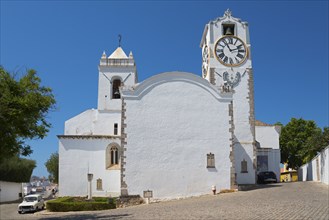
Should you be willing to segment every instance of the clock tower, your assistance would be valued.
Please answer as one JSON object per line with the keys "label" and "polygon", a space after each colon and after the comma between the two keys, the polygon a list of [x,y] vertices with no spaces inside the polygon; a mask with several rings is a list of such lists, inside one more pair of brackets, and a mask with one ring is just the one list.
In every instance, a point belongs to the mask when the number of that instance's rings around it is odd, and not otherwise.
{"label": "clock tower", "polygon": [[233,93],[233,150],[230,157],[234,157],[231,172],[232,181],[235,181],[235,184],[254,184],[256,181],[256,153],[254,107],[254,88],[250,47],[248,23],[232,16],[231,10],[227,9],[223,16],[209,22],[205,27],[200,46],[202,49],[202,77],[217,87],[222,94],[229,93]]}

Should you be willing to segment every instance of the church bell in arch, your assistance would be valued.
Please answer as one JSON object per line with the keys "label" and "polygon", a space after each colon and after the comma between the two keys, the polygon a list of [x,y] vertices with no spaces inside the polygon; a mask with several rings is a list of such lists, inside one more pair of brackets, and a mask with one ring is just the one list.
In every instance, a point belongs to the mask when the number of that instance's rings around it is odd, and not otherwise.
{"label": "church bell in arch", "polygon": [[233,33],[231,27],[227,27],[225,33],[225,35],[233,35]]}

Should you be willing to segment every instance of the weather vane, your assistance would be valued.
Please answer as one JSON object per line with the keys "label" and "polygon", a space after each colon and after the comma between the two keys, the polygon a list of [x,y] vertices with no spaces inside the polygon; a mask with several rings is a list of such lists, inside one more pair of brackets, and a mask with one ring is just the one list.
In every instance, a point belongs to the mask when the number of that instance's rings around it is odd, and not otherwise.
{"label": "weather vane", "polygon": [[121,47],[121,38],[122,38],[121,34],[118,35],[119,41],[119,47]]}

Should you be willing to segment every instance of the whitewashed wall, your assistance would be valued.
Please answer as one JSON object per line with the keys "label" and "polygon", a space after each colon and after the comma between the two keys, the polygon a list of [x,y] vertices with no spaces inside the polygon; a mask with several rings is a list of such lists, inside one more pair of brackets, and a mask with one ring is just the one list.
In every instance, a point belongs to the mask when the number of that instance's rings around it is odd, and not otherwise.
{"label": "whitewashed wall", "polygon": [[[66,138],[64,137],[59,139],[59,192],[60,196],[86,196],[88,193],[88,187],[87,174],[88,172],[93,174],[92,188],[94,195],[105,196],[115,196],[119,195],[121,182],[120,181],[120,170],[106,170],[106,147],[112,142],[120,144],[120,138],[89,138],[85,137],[75,138]],[[101,177],[103,184],[103,190],[100,191],[96,190],[96,180]]]}
{"label": "whitewashed wall", "polygon": [[[114,135],[114,123],[118,123],[118,136],[121,132],[121,112],[113,112],[104,110],[100,111],[96,109],[90,109],[70,119],[65,122],[65,129],[64,134],[67,135]],[[117,100],[119,101],[121,107],[121,100]]]}
{"label": "whitewashed wall", "polygon": [[0,181],[0,202],[6,202],[15,201],[19,199],[19,193],[22,193],[22,183],[10,182],[4,181]]}
{"label": "whitewashed wall", "polygon": [[321,154],[321,182],[326,183],[324,184],[329,184],[329,147],[328,147],[322,151]]}
{"label": "whitewashed wall", "polygon": [[260,143],[260,147],[263,148],[269,148],[276,149],[280,149],[279,142],[279,138],[281,129],[280,126],[255,126],[255,130],[256,132],[255,137],[256,135],[256,140]]}
{"label": "whitewashed wall", "polygon": [[[298,169],[298,177],[299,181],[321,181],[322,183],[329,184],[329,146],[323,150],[315,157],[309,163],[305,164]],[[318,163],[317,161],[318,158]]]}
{"label": "whitewashed wall", "polygon": [[[231,133],[229,131],[230,126],[229,107],[230,99],[221,97],[211,84],[193,74],[176,72],[157,75],[140,84],[133,92],[123,92],[126,108],[126,124],[127,142],[125,154],[127,163],[124,172],[129,194],[138,194],[143,195],[144,190],[152,190],[154,198],[161,199],[166,199],[191,196],[210,193],[212,185],[216,186],[217,190],[230,188],[230,171],[231,163],[229,158]],[[215,154],[216,168],[207,168],[207,159],[206,155],[211,152]]]}

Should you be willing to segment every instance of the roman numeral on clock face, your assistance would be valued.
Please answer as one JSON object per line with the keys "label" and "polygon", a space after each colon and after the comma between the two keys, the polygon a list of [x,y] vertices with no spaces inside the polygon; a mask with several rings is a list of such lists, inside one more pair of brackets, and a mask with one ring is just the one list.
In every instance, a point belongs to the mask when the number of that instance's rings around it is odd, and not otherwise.
{"label": "roman numeral on clock face", "polygon": [[216,49],[216,52],[219,53],[223,53],[223,49]]}
{"label": "roman numeral on clock face", "polygon": [[222,41],[222,42],[219,43],[219,46],[223,48],[226,46],[226,43]]}
{"label": "roman numeral on clock face", "polygon": [[224,58],[222,57],[225,57],[224,53],[222,52],[218,54],[218,57],[222,59]]}
{"label": "roman numeral on clock face", "polygon": [[243,59],[244,56],[240,53],[238,53],[237,56],[238,57],[242,59]]}
{"label": "roman numeral on clock face", "polygon": [[242,46],[243,48],[243,44],[241,44],[237,46],[237,49],[243,49]]}
{"label": "roman numeral on clock face", "polygon": [[227,63],[228,59],[228,57],[226,55],[223,60],[224,63]]}

